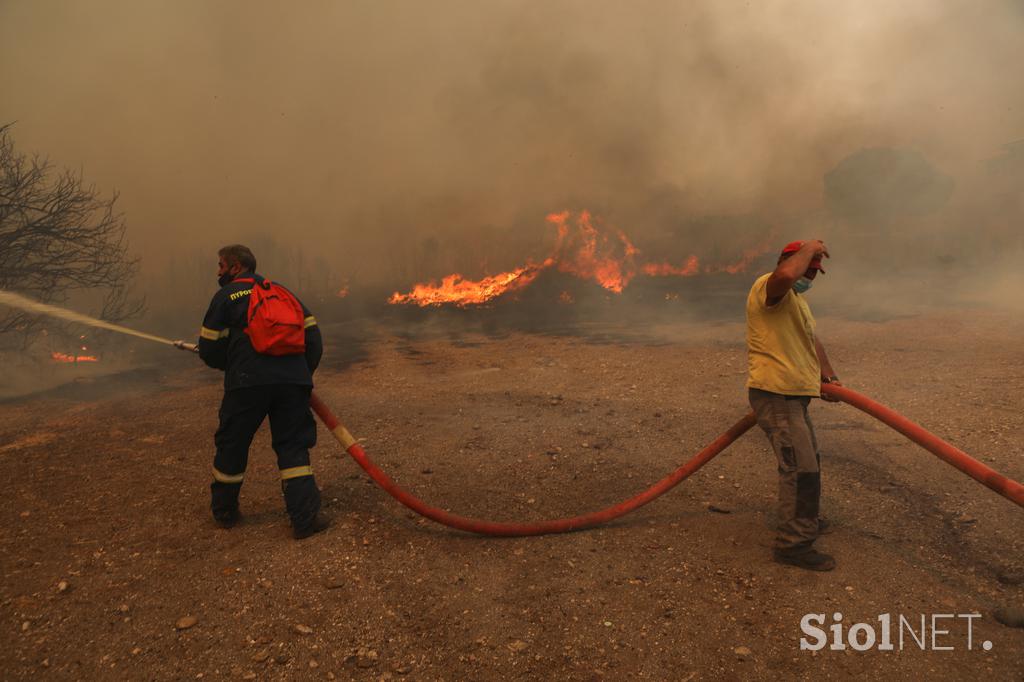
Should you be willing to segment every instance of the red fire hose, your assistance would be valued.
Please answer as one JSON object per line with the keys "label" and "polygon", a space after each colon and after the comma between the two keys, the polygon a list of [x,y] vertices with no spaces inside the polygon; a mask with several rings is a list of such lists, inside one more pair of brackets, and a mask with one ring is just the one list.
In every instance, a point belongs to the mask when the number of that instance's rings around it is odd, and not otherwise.
{"label": "red fire hose", "polygon": [[[526,536],[567,532],[596,526],[628,513],[659,497],[696,471],[722,451],[756,423],[754,415],[748,414],[673,472],[640,494],[608,508],[575,517],[528,523],[496,522],[463,517],[429,505],[402,488],[370,460],[362,448],[320,398],[314,392],[310,406],[344,448],[375,482],[394,498],[420,515],[447,526],[470,532],[494,536]],[[848,388],[824,384],[823,392],[832,395],[877,418],[975,479],[1020,505],[1024,507],[1024,486],[1003,476],[893,411]]]}
{"label": "red fire hose", "polygon": [[848,388],[826,384],[822,386],[822,392],[831,395],[876,418],[972,478],[1024,508],[1024,485],[1004,476],[894,411]]}
{"label": "red fire hose", "polygon": [[488,521],[463,517],[429,505],[403,489],[370,460],[362,448],[314,392],[310,406],[346,450],[377,484],[398,501],[419,514],[444,525],[469,532],[494,536],[527,536],[568,532],[600,525],[630,512],[651,501],[666,492],[696,471],[718,454],[756,423],[753,414],[747,415],[668,476],[636,496],[611,507],[575,517],[528,523],[509,523]]}

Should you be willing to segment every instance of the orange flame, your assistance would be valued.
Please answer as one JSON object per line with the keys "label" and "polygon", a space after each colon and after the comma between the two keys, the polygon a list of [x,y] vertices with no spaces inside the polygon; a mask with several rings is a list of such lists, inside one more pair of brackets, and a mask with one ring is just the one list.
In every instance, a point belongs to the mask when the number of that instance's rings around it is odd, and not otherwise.
{"label": "orange flame", "polygon": [[394,293],[387,301],[391,304],[415,303],[420,306],[437,306],[448,303],[462,306],[484,303],[507,292],[523,288],[533,281],[542,270],[551,264],[547,261],[539,266],[530,265],[507,272],[477,280],[467,280],[460,274],[456,273],[444,277],[439,285],[433,282],[415,285],[413,290],[407,294]]}
{"label": "orange flame", "polygon": [[746,270],[757,258],[771,250],[771,248],[767,243],[757,248],[749,249],[744,250],[741,259],[735,263],[723,266],[723,270],[729,274],[737,274]]}
{"label": "orange flame", "polygon": [[52,359],[56,362],[65,363],[90,362],[99,362],[98,358],[94,356],[84,355],[70,355],[58,352],[52,352],[51,355]]}
{"label": "orange flame", "polygon": [[643,272],[650,276],[680,276],[684,277],[693,276],[701,273],[708,274],[720,273],[735,274],[745,271],[757,258],[771,250],[771,245],[766,244],[762,246],[744,250],[739,260],[733,263],[723,264],[709,264],[702,267],[696,255],[690,255],[683,265],[677,268],[668,263],[647,263],[642,266]]}
{"label": "orange flame", "polygon": [[697,275],[700,271],[699,259],[694,255],[690,255],[682,267],[677,268],[667,263],[658,264],[652,263],[643,264],[643,272],[650,276],[678,276],[687,277]]}
{"label": "orange flame", "polygon": [[639,252],[624,233],[616,229],[600,231],[594,227],[590,212],[585,210],[580,212],[575,222],[577,230],[573,231],[569,228],[569,211],[549,214],[545,219],[557,227],[558,235],[554,258],[558,270],[585,279],[591,279],[607,290],[620,293],[636,273],[634,257]]}
{"label": "orange flame", "polygon": [[[415,304],[421,306],[436,306],[447,304],[462,306],[482,304],[506,293],[521,289],[532,283],[543,270],[553,267],[558,271],[595,282],[606,290],[620,294],[639,272],[651,276],[692,276],[702,273],[736,273],[744,271],[756,258],[769,250],[768,246],[745,250],[740,260],[733,264],[701,266],[698,256],[691,255],[678,267],[666,263],[645,263],[638,266],[636,260],[640,252],[621,230],[605,225],[584,209],[573,220],[570,210],[547,215],[545,220],[557,229],[557,239],[551,255],[539,264],[530,263],[520,268],[475,280],[470,280],[457,273],[445,276],[439,284],[434,282],[416,284],[408,294],[394,292],[388,300],[389,304]],[[571,302],[571,296],[563,292],[561,302]]]}

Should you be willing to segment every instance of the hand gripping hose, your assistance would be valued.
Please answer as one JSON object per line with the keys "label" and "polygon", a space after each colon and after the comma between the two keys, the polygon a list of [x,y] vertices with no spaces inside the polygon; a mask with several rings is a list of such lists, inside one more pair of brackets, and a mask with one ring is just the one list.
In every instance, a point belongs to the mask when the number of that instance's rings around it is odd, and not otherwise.
{"label": "hand gripping hose", "polygon": [[[605,523],[635,510],[662,495],[695,472],[721,452],[756,423],[754,414],[748,414],[669,475],[635,496],[605,509],[573,517],[528,523],[495,522],[460,516],[429,505],[402,488],[370,460],[362,448],[315,392],[311,399],[311,408],[347,452],[371,478],[396,500],[421,515],[446,526],[469,532],[492,536],[525,536],[561,533],[588,528]],[[835,397],[873,416],[960,470],[1019,505],[1024,506],[1024,486],[1000,474],[890,409],[848,388],[823,384],[822,392]]]}

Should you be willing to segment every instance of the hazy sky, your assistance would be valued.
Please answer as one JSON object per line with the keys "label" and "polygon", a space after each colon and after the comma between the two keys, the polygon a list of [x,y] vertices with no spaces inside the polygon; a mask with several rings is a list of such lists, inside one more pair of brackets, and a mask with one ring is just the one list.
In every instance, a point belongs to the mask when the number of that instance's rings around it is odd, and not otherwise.
{"label": "hazy sky", "polygon": [[874,146],[913,147],[955,178],[996,154],[1002,144],[1024,137],[1020,65],[1024,63],[1024,3],[1003,1],[732,2],[480,1],[381,2],[117,1],[64,2],[0,0],[0,122],[18,121],[13,133],[20,150],[46,153],[58,164],[80,169],[103,190],[120,190],[133,247],[153,269],[170,254],[209,248],[263,231],[307,245],[357,277],[372,277],[390,255],[433,235],[449,252],[463,246],[520,256],[545,229],[545,212],[590,207],[640,239],[685,216],[752,213],[776,224],[821,207],[821,175],[857,149]]}

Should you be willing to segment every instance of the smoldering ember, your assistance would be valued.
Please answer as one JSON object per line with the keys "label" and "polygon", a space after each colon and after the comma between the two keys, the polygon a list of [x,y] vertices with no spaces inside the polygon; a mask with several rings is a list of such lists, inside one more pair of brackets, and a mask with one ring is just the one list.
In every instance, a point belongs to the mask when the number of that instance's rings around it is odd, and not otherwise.
{"label": "smoldering ember", "polygon": [[1024,94],[1010,65],[1024,62],[1024,8],[1014,0],[967,3],[667,2],[307,3],[95,0],[89,3],[0,3],[0,460],[8,475],[0,512],[0,679],[620,680],[1024,678],[1024,376],[1018,359],[1024,338]]}

